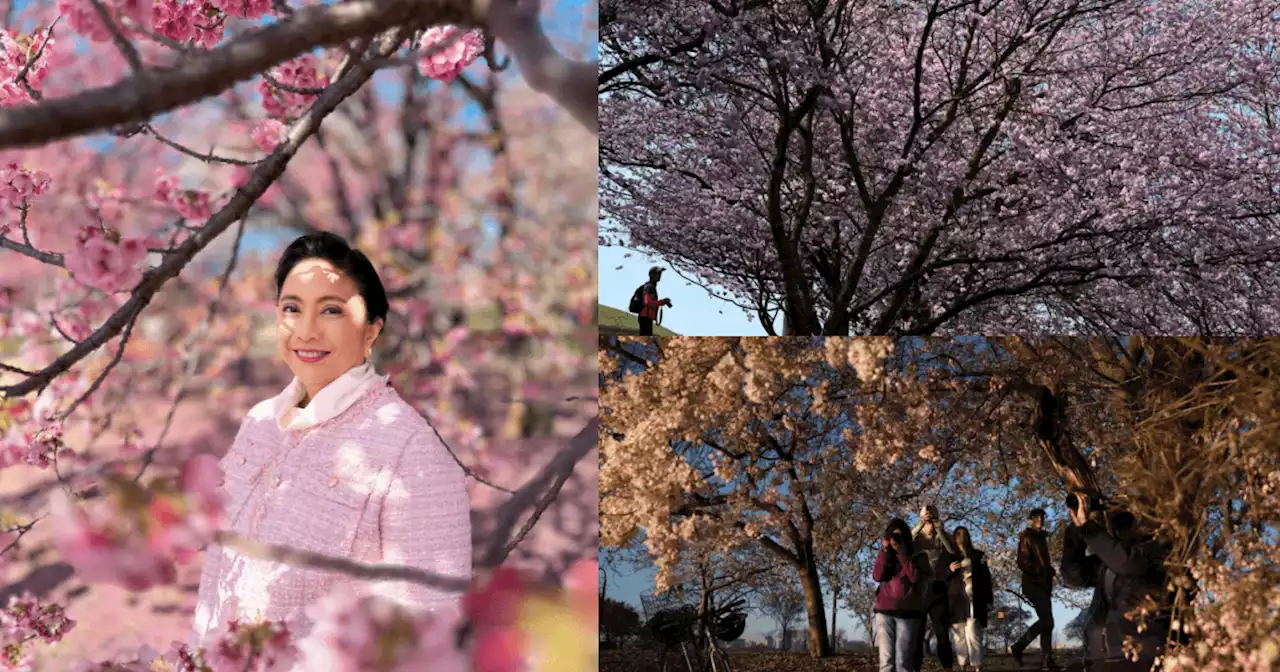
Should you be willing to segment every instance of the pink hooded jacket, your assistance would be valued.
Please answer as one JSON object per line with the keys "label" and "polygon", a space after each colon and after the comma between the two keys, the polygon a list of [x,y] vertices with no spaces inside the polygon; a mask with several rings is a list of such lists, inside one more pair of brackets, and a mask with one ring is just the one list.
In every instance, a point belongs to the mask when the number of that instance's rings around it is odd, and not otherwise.
{"label": "pink hooded jacket", "polygon": [[[471,578],[470,508],[464,473],[426,421],[381,378],[362,391],[346,389],[349,406],[317,424],[298,430],[282,431],[280,397],[257,404],[243,422],[232,447],[220,463],[225,475],[226,528],[249,538],[363,562],[402,564],[456,577]],[[384,596],[409,607],[429,611],[458,610],[460,596],[402,582],[367,582],[328,572],[296,568],[252,558],[211,543],[206,552],[190,646],[211,646],[231,618],[285,620],[299,638],[311,630],[305,609],[341,585]]]}

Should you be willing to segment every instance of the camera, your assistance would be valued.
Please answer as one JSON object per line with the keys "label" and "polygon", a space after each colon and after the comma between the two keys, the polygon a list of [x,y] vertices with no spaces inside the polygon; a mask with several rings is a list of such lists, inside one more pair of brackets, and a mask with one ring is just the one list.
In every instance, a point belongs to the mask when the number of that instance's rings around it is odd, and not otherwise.
{"label": "camera", "polygon": [[[1106,501],[1097,495],[1093,494],[1087,494],[1088,507],[1090,511],[1103,511],[1106,507]],[[1078,508],[1078,498],[1076,494],[1071,493],[1067,495],[1066,504],[1068,510],[1073,511]]]}

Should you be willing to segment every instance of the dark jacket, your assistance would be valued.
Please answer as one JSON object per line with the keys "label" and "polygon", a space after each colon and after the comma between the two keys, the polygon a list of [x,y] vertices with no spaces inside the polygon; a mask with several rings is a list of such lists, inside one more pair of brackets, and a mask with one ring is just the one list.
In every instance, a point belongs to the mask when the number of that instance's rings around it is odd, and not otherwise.
{"label": "dark jacket", "polygon": [[[1095,588],[1092,600],[1086,612],[1084,635],[1086,655],[1091,660],[1122,660],[1125,637],[1132,637],[1142,645],[1141,662],[1150,661],[1162,650],[1169,628],[1167,577],[1163,564],[1168,551],[1168,546],[1149,538],[1127,538],[1111,536],[1103,525],[1091,520],[1081,527],[1069,526],[1065,534],[1061,569],[1065,585],[1076,588]],[[1143,602],[1149,596],[1163,608],[1143,633],[1138,633],[1138,623],[1125,618],[1125,614]]]}
{"label": "dark jacket", "polygon": [[873,578],[879,585],[877,589],[874,611],[897,617],[909,618],[921,616],[924,612],[925,591],[929,572],[928,561],[925,553],[919,552],[914,555],[911,562],[904,563],[896,553],[882,548],[876,560],[873,571]]}
{"label": "dark jacket", "polygon": [[1033,591],[1048,592],[1052,589],[1054,574],[1048,543],[1048,535],[1046,531],[1027,528],[1020,534],[1017,558],[1017,564],[1022,573],[1022,585],[1024,592]]}
{"label": "dark jacket", "polygon": [[[993,580],[983,552],[974,548],[972,558],[973,597],[974,614],[979,625],[986,628],[988,613],[992,607],[994,600]],[[963,573],[963,569],[951,573],[948,583],[948,600],[953,609],[958,605],[964,604],[966,599]],[[954,622],[963,622],[961,615],[953,614]],[[958,561],[964,558],[960,554],[952,561]]]}

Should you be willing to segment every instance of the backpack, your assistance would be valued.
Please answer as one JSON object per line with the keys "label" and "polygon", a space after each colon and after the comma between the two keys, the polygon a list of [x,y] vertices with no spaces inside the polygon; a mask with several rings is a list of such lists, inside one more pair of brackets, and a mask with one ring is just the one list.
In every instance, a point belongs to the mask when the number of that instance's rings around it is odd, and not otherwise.
{"label": "backpack", "polygon": [[629,308],[629,312],[635,314],[639,314],[642,312],[644,304],[644,293],[646,285],[643,284],[637,288],[630,299]]}

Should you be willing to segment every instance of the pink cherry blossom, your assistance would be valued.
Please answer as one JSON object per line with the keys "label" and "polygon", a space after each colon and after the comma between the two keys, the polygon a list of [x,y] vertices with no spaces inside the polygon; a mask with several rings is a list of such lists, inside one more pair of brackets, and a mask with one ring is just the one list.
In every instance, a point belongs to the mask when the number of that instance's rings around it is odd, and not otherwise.
{"label": "pink cherry blossom", "polygon": [[272,152],[281,143],[287,139],[287,126],[275,119],[265,119],[256,126],[252,133],[252,138],[259,148],[266,152]]}
{"label": "pink cherry blossom", "polygon": [[146,241],[134,238],[126,238],[113,242],[93,227],[86,227],[80,238],[81,244],[66,254],[65,265],[76,279],[83,284],[110,293],[132,288],[141,280],[142,272],[138,266],[147,257]]}
{"label": "pink cherry blossom", "polygon": [[[483,53],[483,38],[478,30],[462,30],[454,26],[436,26],[426,30],[420,44],[423,50],[434,50],[434,53],[424,56],[419,62],[419,70],[423,76],[447,82],[451,82]],[[446,42],[450,42],[439,49],[434,48]]]}
{"label": "pink cherry blossom", "polygon": [[7,203],[16,207],[32,197],[42,195],[49,187],[51,179],[48,174],[41,170],[20,166],[16,163],[10,163],[0,169],[0,203]]}

